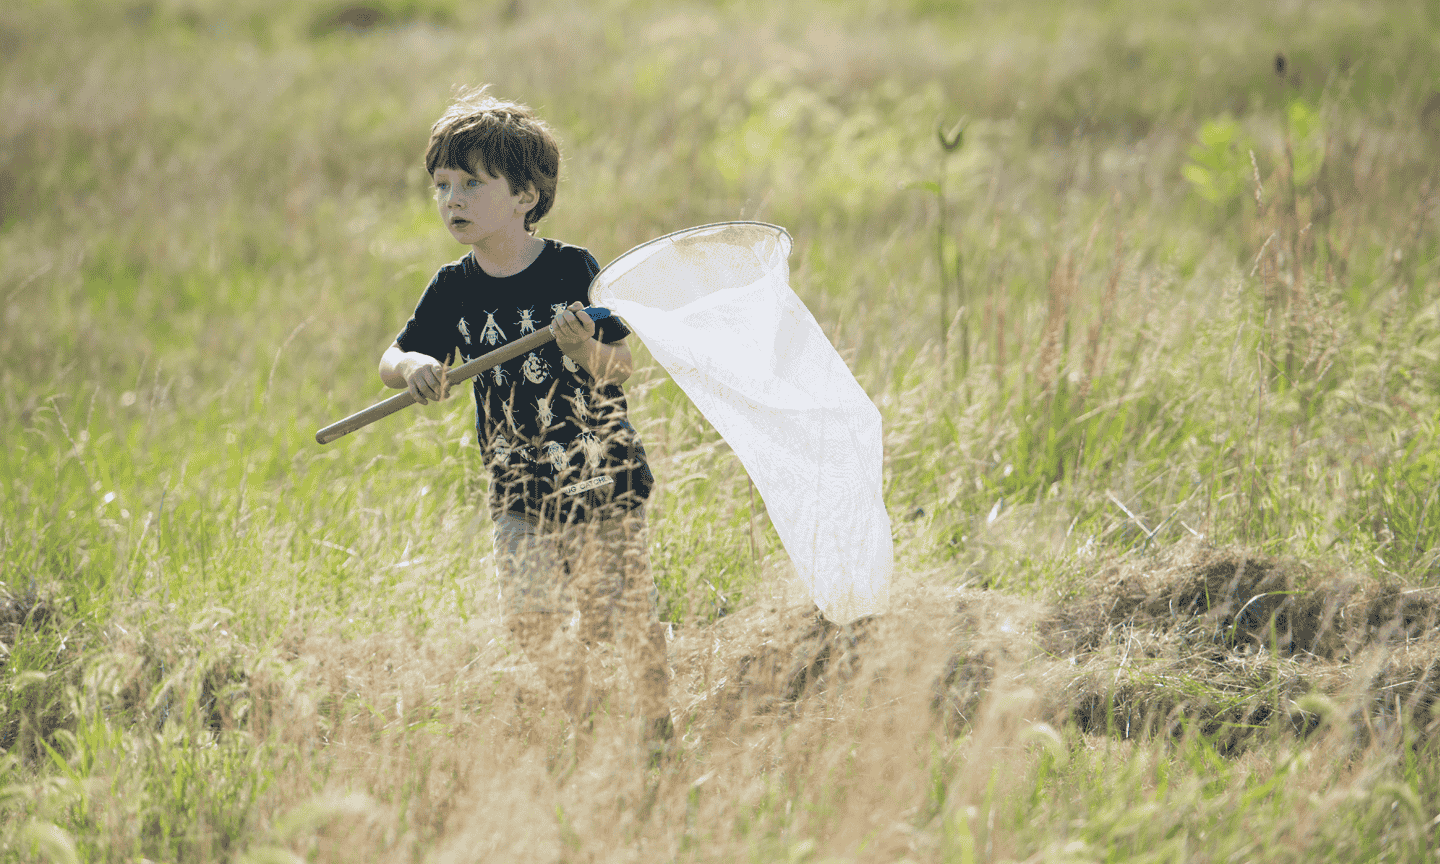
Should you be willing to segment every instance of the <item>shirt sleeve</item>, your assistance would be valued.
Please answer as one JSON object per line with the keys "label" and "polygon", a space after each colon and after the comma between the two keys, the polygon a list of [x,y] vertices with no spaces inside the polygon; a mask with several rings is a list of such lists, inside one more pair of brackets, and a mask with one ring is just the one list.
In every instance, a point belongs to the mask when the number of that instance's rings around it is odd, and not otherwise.
{"label": "shirt sleeve", "polygon": [[414,311],[395,341],[403,351],[414,351],[428,355],[443,363],[449,359],[457,343],[457,331],[458,318],[453,300],[444,289],[443,270],[436,273],[422,295]]}
{"label": "shirt sleeve", "polygon": [[[596,339],[603,344],[610,344],[618,342],[630,335],[632,331],[620,318],[613,315],[596,323]],[[588,272],[589,282],[593,282],[600,269],[597,261],[589,251],[585,249],[583,259]],[[587,281],[586,298],[586,303],[589,307],[596,304],[590,299]]]}

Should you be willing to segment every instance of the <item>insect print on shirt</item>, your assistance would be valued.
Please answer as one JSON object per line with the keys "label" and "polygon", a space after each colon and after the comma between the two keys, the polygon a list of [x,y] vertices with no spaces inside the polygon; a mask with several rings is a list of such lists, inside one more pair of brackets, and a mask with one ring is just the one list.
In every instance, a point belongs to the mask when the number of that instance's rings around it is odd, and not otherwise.
{"label": "insect print on shirt", "polygon": [[544,448],[544,456],[549,460],[554,471],[558,472],[567,467],[567,461],[565,457],[565,450],[564,446],[557,442],[552,441],[546,444]]}
{"label": "insect print on shirt", "polygon": [[502,464],[508,464],[512,449],[507,439],[502,435],[496,437],[494,446],[495,460]]}
{"label": "insect print on shirt", "polygon": [[534,307],[526,309],[519,309],[520,319],[519,325],[521,334],[527,334],[535,331],[535,324],[533,319],[534,311]]}
{"label": "insect print on shirt", "polygon": [[496,385],[501,385],[505,384],[509,376],[502,366],[496,365],[492,370],[492,376],[493,380]]}
{"label": "insect print on shirt", "polygon": [[565,311],[568,308],[566,304],[562,303],[549,304],[552,311],[552,320],[559,317],[561,313]]}
{"label": "insect print on shirt", "polygon": [[603,457],[603,446],[597,436],[592,432],[587,431],[576,437],[576,441],[585,457],[587,467],[593,469],[598,468]]}
{"label": "insect print on shirt", "polygon": [[543,383],[550,374],[548,364],[535,352],[530,352],[522,366],[522,372],[527,380],[536,384]]}
{"label": "insect print on shirt", "polygon": [[469,329],[468,323],[464,317],[462,317],[458,320],[457,329],[464,339],[467,345],[471,344],[471,335]]}
{"label": "insect print on shirt", "polygon": [[516,431],[517,429],[513,412],[513,396],[509,399],[505,400],[503,404],[503,409],[506,422],[512,431]]}
{"label": "insect print on shirt", "polygon": [[580,418],[584,418],[588,412],[588,407],[585,395],[585,391],[583,387],[577,386],[573,388],[574,394],[572,401],[574,408],[574,414]]}
{"label": "insect print on shirt", "polygon": [[537,418],[542,430],[546,427],[550,426],[554,418],[549,397],[539,397],[536,402]]}
{"label": "insect print on shirt", "polygon": [[495,311],[486,311],[486,322],[482,331],[481,338],[487,344],[492,346],[506,340],[504,333],[494,319]]}

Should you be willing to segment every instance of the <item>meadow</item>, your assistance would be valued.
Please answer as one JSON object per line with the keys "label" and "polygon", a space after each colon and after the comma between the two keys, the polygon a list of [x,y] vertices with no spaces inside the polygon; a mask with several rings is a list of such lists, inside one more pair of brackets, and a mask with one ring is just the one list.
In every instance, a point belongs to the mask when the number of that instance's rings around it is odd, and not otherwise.
{"label": "meadow", "polygon": [[[282,2],[278,0],[12,0],[0,8],[0,769],[0,860],[68,862],[568,861],[572,862],[1433,861],[1440,844],[1440,760],[1433,707],[1440,671],[1440,10],[1434,2],[1114,0],[1085,4],[976,0],[593,0]],[[650,555],[671,639],[676,752],[647,770],[618,696],[584,761],[566,762],[566,723],[501,623],[469,396],[413,410],[323,447],[313,432],[387,394],[374,368],[436,267],[462,254],[438,222],[420,154],[455,85],[483,84],[536,107],[559,134],[565,154],[557,205],[538,233],[589,247],[603,264],[648,238],[704,222],[758,218],[792,234],[791,282],[881,411],[896,566],[893,608],[844,628],[823,621],[786,579],[786,556],[737,458],[639,344],[627,395],[657,472]],[[625,689],[616,658],[597,650],[595,666]]]}

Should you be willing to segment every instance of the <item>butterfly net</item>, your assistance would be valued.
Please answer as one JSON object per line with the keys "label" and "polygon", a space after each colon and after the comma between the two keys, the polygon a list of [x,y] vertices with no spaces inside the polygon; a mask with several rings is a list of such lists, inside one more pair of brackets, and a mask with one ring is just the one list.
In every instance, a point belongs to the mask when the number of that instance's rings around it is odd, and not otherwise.
{"label": "butterfly net", "polygon": [[893,558],[890,524],[881,495],[882,449],[880,414],[787,281],[791,238],[781,227],[757,222],[732,222],[690,228],[640,245],[603,268],[590,287],[592,301],[620,315],[737,454],[766,503],[768,513],[804,587],[827,618],[841,624],[882,609],[888,601]]}

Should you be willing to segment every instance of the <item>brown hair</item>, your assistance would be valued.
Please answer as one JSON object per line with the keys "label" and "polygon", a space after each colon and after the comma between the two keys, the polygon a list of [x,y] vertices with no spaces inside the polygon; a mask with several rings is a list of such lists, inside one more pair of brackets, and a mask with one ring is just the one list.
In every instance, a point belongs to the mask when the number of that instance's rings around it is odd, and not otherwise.
{"label": "brown hair", "polygon": [[528,232],[547,214],[553,204],[558,183],[560,150],[552,131],[528,106],[495,98],[487,93],[489,85],[461,92],[433,127],[425,156],[426,171],[431,174],[441,168],[464,170],[473,175],[483,169],[490,177],[507,179],[512,194],[517,194],[528,186],[534,186],[537,202],[526,215],[525,227]]}

